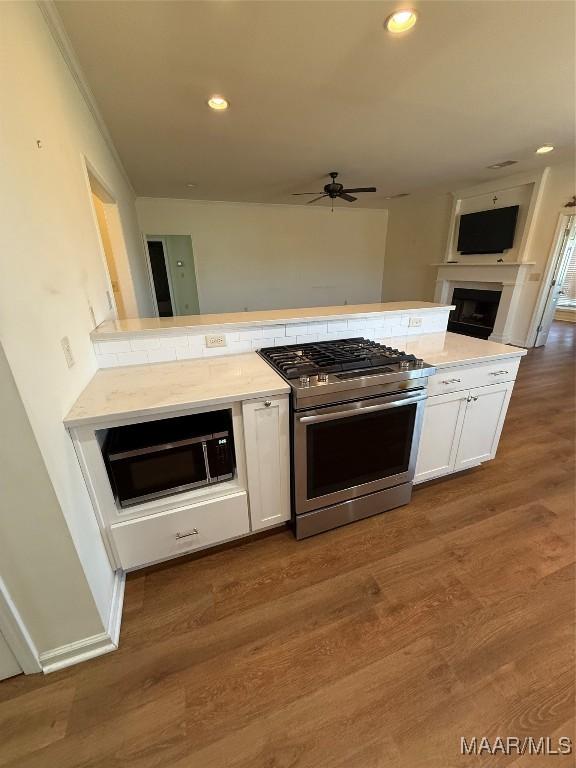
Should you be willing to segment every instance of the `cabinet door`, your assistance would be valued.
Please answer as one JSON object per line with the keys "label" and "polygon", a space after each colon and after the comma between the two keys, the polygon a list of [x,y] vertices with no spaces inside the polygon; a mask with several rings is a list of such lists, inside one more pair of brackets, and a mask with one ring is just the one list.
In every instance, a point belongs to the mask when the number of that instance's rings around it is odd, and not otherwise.
{"label": "cabinet door", "polygon": [[504,421],[514,382],[508,382],[470,390],[455,466],[456,471],[477,465],[487,460],[494,458]]}
{"label": "cabinet door", "polygon": [[469,391],[462,391],[427,398],[414,481],[416,483],[438,477],[453,471],[463,421],[466,408],[466,399]]}
{"label": "cabinet door", "polygon": [[288,396],[278,396],[256,401],[247,401],[242,404],[243,412],[250,513],[252,530],[259,530],[286,521],[290,519],[290,492],[289,471],[290,461],[289,438],[289,415]]}

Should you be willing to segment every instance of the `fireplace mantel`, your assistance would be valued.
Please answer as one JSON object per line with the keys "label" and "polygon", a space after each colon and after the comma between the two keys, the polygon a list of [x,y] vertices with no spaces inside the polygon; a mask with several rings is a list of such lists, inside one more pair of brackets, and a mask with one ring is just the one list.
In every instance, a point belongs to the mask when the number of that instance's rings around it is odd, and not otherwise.
{"label": "fireplace mantel", "polygon": [[501,290],[501,297],[495,324],[490,340],[502,343],[507,343],[511,341],[511,330],[514,317],[519,305],[521,289],[534,265],[534,262],[503,262],[499,263],[459,262],[443,262],[435,265],[438,269],[435,296],[435,301],[444,304],[451,304],[453,288],[462,287],[474,287],[479,288],[492,286],[498,286]]}

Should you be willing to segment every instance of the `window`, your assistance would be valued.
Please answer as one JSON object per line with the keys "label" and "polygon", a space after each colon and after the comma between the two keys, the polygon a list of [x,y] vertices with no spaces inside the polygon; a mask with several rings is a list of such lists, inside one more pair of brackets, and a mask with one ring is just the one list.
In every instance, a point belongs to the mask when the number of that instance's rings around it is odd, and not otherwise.
{"label": "window", "polygon": [[573,236],[571,243],[567,246],[566,253],[567,264],[565,270],[562,280],[561,294],[557,306],[560,308],[571,308],[576,309],[576,249]]}

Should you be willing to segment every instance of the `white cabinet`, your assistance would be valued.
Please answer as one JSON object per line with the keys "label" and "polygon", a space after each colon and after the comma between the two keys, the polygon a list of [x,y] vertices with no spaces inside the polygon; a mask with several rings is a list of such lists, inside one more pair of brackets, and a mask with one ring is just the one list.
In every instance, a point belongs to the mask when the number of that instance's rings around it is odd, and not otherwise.
{"label": "white cabinet", "polygon": [[465,415],[454,468],[456,472],[494,458],[504,421],[513,386],[512,381],[471,390],[467,401]]}
{"label": "white cabinet", "polygon": [[[429,397],[426,406],[414,481],[418,483],[475,466],[495,457],[497,448],[513,387],[514,381],[500,383]],[[465,379],[473,380],[471,371]]]}
{"label": "white cabinet", "polygon": [[249,533],[249,524],[246,492],[239,492],[203,502],[169,510],[116,524],[111,527],[111,533],[118,555],[121,567],[127,570],[175,557],[245,535]]}
{"label": "white cabinet", "polygon": [[427,402],[424,417],[416,469],[416,482],[422,482],[454,471],[459,439],[466,410],[468,392],[464,391],[429,398]]}
{"label": "white cabinet", "polygon": [[242,402],[250,514],[252,530],[256,531],[290,520],[290,453],[289,430],[289,402],[287,394],[259,400]]}

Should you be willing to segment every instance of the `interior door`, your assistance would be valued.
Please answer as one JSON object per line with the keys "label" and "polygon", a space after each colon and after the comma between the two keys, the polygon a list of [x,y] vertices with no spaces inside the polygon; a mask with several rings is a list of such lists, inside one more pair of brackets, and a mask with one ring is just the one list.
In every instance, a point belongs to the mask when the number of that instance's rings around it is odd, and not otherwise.
{"label": "interior door", "polygon": [[453,472],[463,422],[467,404],[468,390],[430,397],[427,401],[425,410],[421,437],[414,481],[418,483]]}
{"label": "interior door", "polygon": [[174,316],[174,305],[170,275],[166,259],[166,255],[164,242],[160,239],[150,239],[147,240],[147,245],[150,267],[154,291],[154,295],[159,317],[170,317]]}
{"label": "interior door", "polygon": [[545,345],[555,314],[559,301],[563,294],[562,287],[567,269],[576,247],[576,215],[571,215],[568,219],[560,235],[556,259],[557,259],[553,277],[549,288],[547,300],[539,326],[535,343],[536,347]]}
{"label": "interior door", "polygon": [[23,671],[8,645],[2,634],[0,632],[0,680],[19,674]]}
{"label": "interior door", "polygon": [[455,470],[462,470],[479,464],[487,460],[494,458],[514,382],[507,382],[470,390],[466,406],[461,435],[455,462]]}

